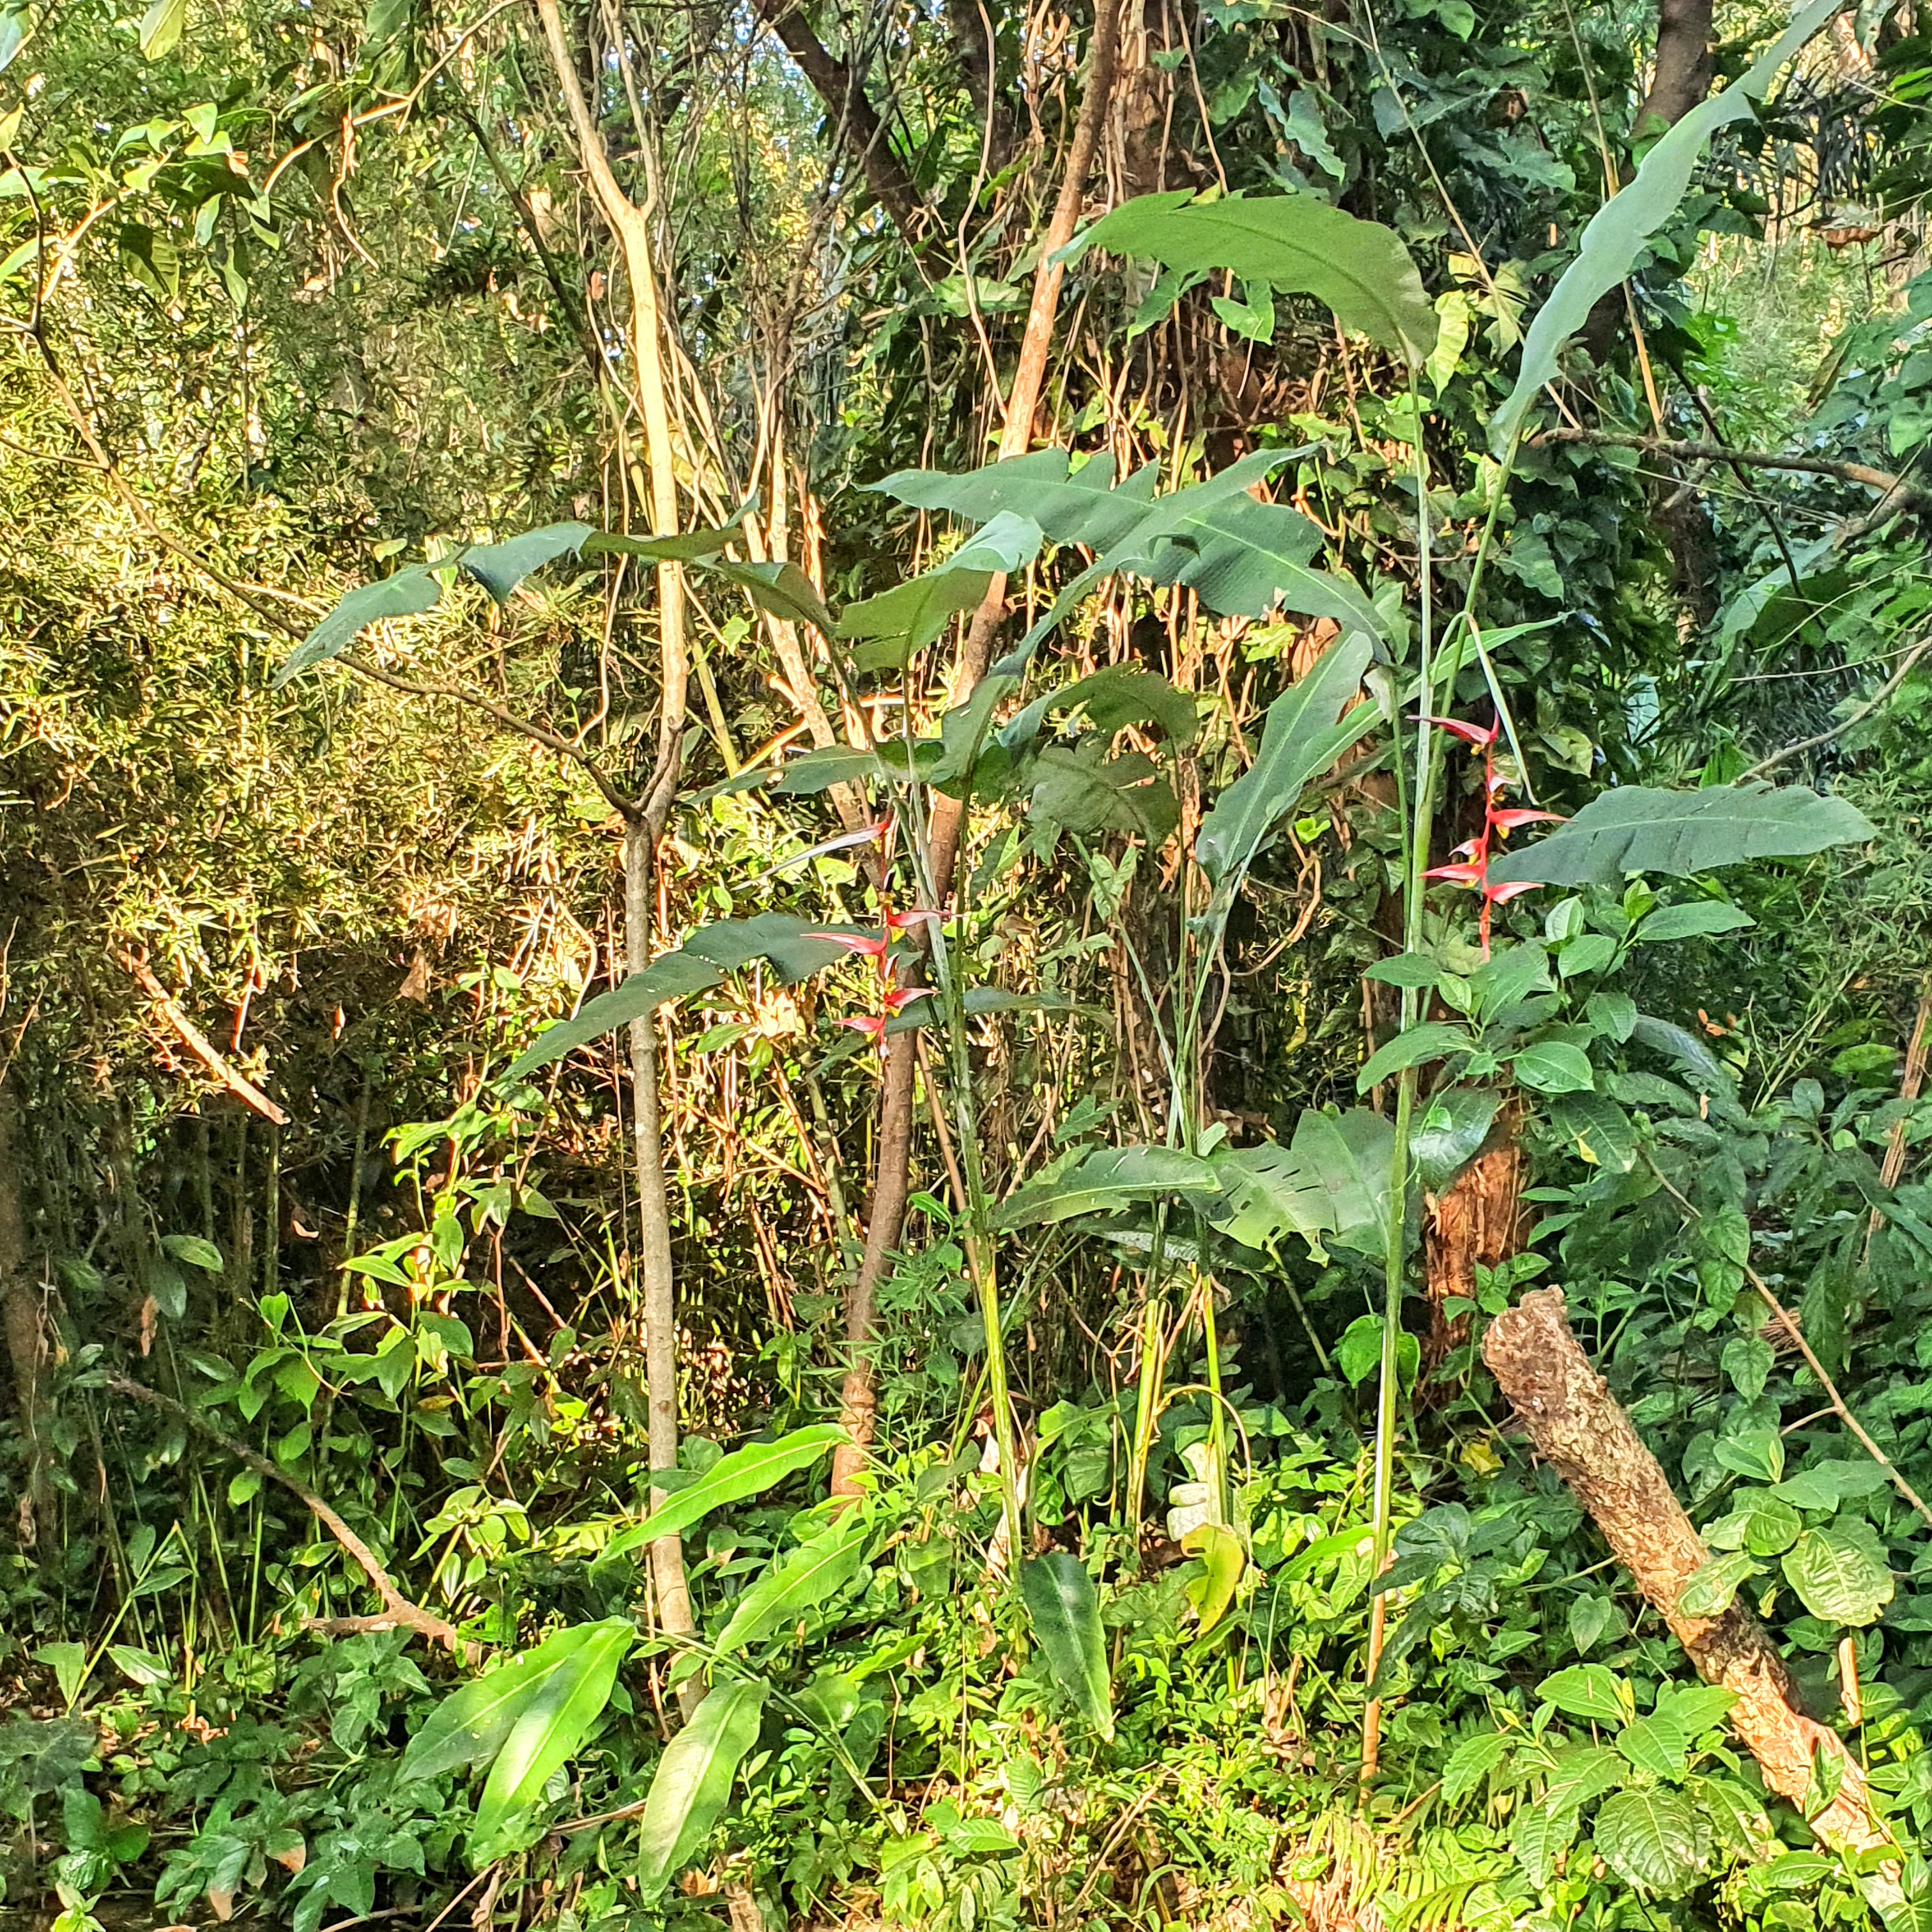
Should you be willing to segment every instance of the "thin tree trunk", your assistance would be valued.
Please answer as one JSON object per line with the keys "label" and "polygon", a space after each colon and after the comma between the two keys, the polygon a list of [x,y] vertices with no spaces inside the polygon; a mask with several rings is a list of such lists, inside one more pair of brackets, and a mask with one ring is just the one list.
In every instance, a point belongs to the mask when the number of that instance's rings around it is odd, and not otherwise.
{"label": "thin tree trunk", "polygon": [[[861,1264],[847,1297],[845,1328],[850,1353],[842,1388],[841,1419],[851,1440],[835,1453],[833,1492],[853,1494],[872,1438],[876,1402],[875,1372],[868,1352],[878,1288],[901,1240],[909,1190],[916,1059],[911,1034],[888,1040],[882,1078],[874,1181]],[[1085,185],[1113,89],[1118,63],[1121,0],[1100,0],[1088,75],[1056,203],[1041,246],[1032,296],[997,454],[1003,460],[1024,453],[1029,446],[1045,379],[1065,269],[1056,255],[1070,242],[1084,202]],[[963,703],[986,673],[1006,605],[1006,578],[998,575],[973,618],[952,680],[952,702]],[[938,794],[934,795],[927,869],[939,898],[947,898],[960,850],[966,803]]]}
{"label": "thin tree trunk", "polygon": [[46,1460],[44,1359],[38,1303],[28,1270],[20,1186],[20,1148],[13,1127],[13,1082],[0,1072],[0,1324],[4,1326],[20,1414],[27,1469],[16,1520],[17,1538],[22,1547],[35,1547],[43,1535],[52,1535],[52,1492]]}
{"label": "thin tree trunk", "polygon": [[1862,1769],[1835,1732],[1800,1712],[1791,1678],[1767,1630],[1741,1604],[1713,1618],[1681,1615],[1676,1604],[1684,1582],[1710,1558],[1660,1466],[1585,1356],[1570,1328],[1561,1289],[1532,1292],[1492,1324],[1484,1342],[1484,1358],[1537,1450],[1558,1473],[1597,1524],[1616,1556],[1684,1647],[1702,1678],[1735,1694],[1729,1722],[1757,1762],[1769,1787],[1801,1808],[1812,1784],[1814,1753],[1836,1762],[1842,1778],[1834,1801],[1809,1822],[1816,1836],[1832,1848],[1859,1852],[1890,1846],[1892,1840],[1870,1811]]}

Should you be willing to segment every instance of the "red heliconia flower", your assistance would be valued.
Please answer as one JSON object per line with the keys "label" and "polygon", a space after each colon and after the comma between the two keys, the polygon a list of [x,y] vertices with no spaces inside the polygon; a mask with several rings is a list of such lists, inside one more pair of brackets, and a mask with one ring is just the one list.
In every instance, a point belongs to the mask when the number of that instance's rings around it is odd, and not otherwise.
{"label": "red heliconia flower", "polygon": [[884,995],[884,1005],[890,1013],[896,1014],[914,1001],[927,997],[931,988],[922,987],[909,987],[891,990]]}
{"label": "red heliconia flower", "polygon": [[1539,881],[1520,880],[1483,886],[1483,896],[1486,904],[1505,903],[1526,892],[1536,890]]}
{"label": "red heliconia flower", "polygon": [[842,1028],[857,1030],[866,1034],[882,1046],[888,1016],[884,1013],[876,1015],[847,1016],[838,1022]]}
{"label": "red heliconia flower", "polygon": [[1452,849],[1451,858],[1472,858],[1480,854],[1485,842],[1484,838],[1479,836],[1467,841]]}
{"label": "red heliconia flower", "polygon": [[842,946],[855,955],[868,957],[876,961],[882,981],[890,978],[892,966],[890,953],[890,937],[888,932],[874,938],[866,934],[815,932],[806,936]]}
{"label": "red heliconia flower", "polygon": [[890,931],[903,931],[922,922],[940,920],[941,915],[932,908],[910,908],[897,912],[888,912],[885,917],[885,925]]}
{"label": "red heliconia flower", "polygon": [[1489,824],[1505,832],[1533,824],[1567,822],[1562,815],[1543,811],[1515,808],[1492,810],[1487,814]]}
{"label": "red heliconia flower", "polygon": [[1494,724],[1486,730],[1463,721],[1426,716],[1420,720],[1446,730],[1472,746],[1486,748],[1496,742],[1500,728],[1499,724]]}
{"label": "red heliconia flower", "polygon": [[1482,883],[1486,868],[1482,862],[1473,860],[1465,862],[1446,865],[1426,871],[1423,875],[1425,880],[1438,880],[1472,887],[1478,886]]}

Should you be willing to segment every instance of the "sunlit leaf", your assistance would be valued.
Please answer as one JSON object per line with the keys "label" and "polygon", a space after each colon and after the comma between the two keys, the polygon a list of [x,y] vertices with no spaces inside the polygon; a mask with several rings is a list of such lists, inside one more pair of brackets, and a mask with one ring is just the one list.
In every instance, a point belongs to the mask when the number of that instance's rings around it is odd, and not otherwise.
{"label": "sunlit leaf", "polygon": [[772,1442],[754,1443],[722,1457],[694,1481],[678,1490],[641,1522],[614,1537],[602,1553],[607,1559],[652,1541],[682,1533],[714,1510],[763,1492],[816,1462],[847,1438],[843,1428],[830,1424],[808,1426]]}
{"label": "sunlit leaf", "polygon": [[1019,1574],[1020,1587],[1034,1634],[1055,1681],[1102,1739],[1112,1739],[1114,1728],[1110,1682],[1096,1594],[1091,1579],[1080,1559],[1070,1552],[1056,1551],[1022,1563]]}
{"label": "sunlit leaf", "polygon": [[727,1803],[738,1767],[758,1738],[767,1687],[763,1682],[733,1682],[716,1687],[667,1748],[652,1777],[640,1828],[637,1879],[644,1904],[655,1904],[672,1878],[694,1858]]}

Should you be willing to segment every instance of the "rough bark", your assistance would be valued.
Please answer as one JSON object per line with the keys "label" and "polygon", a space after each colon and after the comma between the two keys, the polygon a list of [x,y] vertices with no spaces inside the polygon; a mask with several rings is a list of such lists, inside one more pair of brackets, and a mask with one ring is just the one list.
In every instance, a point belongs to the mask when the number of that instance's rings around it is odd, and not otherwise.
{"label": "rough bark", "polygon": [[1639,137],[1674,124],[1707,96],[1715,75],[1712,46],[1714,0],[1660,0],[1651,84],[1637,115],[1635,130]]}
{"label": "rough bark", "polygon": [[12,1083],[0,1072],[0,1325],[4,1325],[28,1468],[15,1524],[22,1547],[36,1547],[43,1533],[52,1534],[52,1493],[46,1460],[45,1359],[38,1301],[28,1269],[20,1185],[20,1152],[14,1129]]}
{"label": "rough bark", "polygon": [[[875,1399],[874,1366],[864,1346],[870,1340],[877,1288],[901,1239],[908,1193],[916,1058],[910,1033],[889,1040],[882,1078],[874,1184],[862,1264],[848,1297],[846,1327],[851,1354],[842,1389],[842,1420],[852,1439],[834,1456],[833,1492],[852,1494],[871,1438]],[[1065,268],[1055,258],[1072,237],[1114,85],[1119,48],[1120,0],[1102,0],[1097,13],[1088,74],[1057,200],[1041,247],[1030,306],[997,455],[1002,461],[1027,451],[1042,392]],[[996,575],[969,626],[952,682],[952,702],[962,704],[986,673],[1005,607],[1006,578]],[[947,897],[960,851],[965,802],[934,794],[928,849],[928,873],[941,901]]]}
{"label": "rough bark", "polygon": [[1527,1177],[1527,1160],[1517,1138],[1520,1111],[1510,1106],[1501,1113],[1488,1144],[1441,1194],[1426,1196],[1424,1233],[1426,1292],[1430,1305],[1430,1328],[1424,1345],[1424,1366],[1431,1369],[1468,1339],[1469,1316],[1466,1313],[1450,1319],[1444,1309],[1450,1299],[1475,1300],[1478,1267],[1493,1269],[1520,1251],[1526,1227],[1521,1196]]}
{"label": "rough bark", "polygon": [[1680,1616],[1675,1605],[1683,1583],[1710,1558],[1659,1466],[1584,1354],[1570,1327],[1561,1289],[1534,1292],[1493,1323],[1484,1341],[1484,1358],[1538,1452],[1557,1471],[1597,1524],[1612,1552],[1688,1652],[1702,1677],[1735,1694],[1730,1724],[1759,1764],[1768,1786],[1802,1808],[1811,1783],[1814,1751],[1838,1761],[1843,1779],[1832,1803],[1809,1822],[1817,1838],[1832,1848],[1858,1851],[1889,1847],[1892,1841],[1868,1809],[1863,1772],[1836,1733],[1798,1710],[1792,1682],[1768,1631],[1741,1605],[1712,1618]]}

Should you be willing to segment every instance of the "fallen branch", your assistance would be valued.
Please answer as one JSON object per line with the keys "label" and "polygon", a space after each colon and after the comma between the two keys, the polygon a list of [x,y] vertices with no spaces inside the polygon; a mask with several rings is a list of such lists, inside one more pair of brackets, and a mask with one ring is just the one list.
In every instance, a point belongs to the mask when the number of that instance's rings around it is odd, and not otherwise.
{"label": "fallen branch", "polygon": [[1837,1733],[1798,1710],[1792,1679],[1767,1630],[1741,1604],[1713,1618],[1682,1616],[1676,1607],[1682,1587],[1710,1558],[1660,1468],[1582,1351],[1569,1324],[1561,1288],[1532,1292],[1493,1322],[1484,1341],[1484,1357],[1538,1454],[1556,1470],[1597,1524],[1612,1552],[1685,1649],[1702,1678],[1734,1694],[1728,1721],[1759,1765],[1768,1786],[1802,1809],[1813,1786],[1814,1756],[1832,1760],[1840,1778],[1833,1800],[1808,1822],[1821,1843],[1844,1852],[1896,1851],[1891,1837],[1870,1809],[1862,1766]]}
{"label": "fallen branch", "polygon": [[1559,428],[1544,431],[1534,440],[1538,445],[1568,442],[1630,449],[1685,462],[1706,461],[1824,476],[1871,489],[1886,495],[1922,500],[1925,492],[1906,478],[1866,465],[1797,454],[1748,451],[1717,442],[1658,439],[1580,428]]}
{"label": "fallen branch", "polygon": [[287,1125],[286,1113],[260,1089],[234,1069],[196,1027],[157,979],[145,959],[131,952],[122,952],[119,961],[154,1004],[157,1011],[212,1078],[256,1112],[278,1126]]}
{"label": "fallen branch", "polygon": [[400,1592],[370,1548],[328,1503],[277,1464],[221,1432],[195,1410],[148,1386],[117,1375],[109,1376],[106,1385],[112,1394],[158,1408],[180,1420],[256,1474],[291,1492],[313,1514],[366,1576],[386,1607],[381,1617],[320,1621],[316,1628],[360,1630],[398,1627],[414,1630],[460,1654],[463,1642],[455,1627],[410,1600]]}

